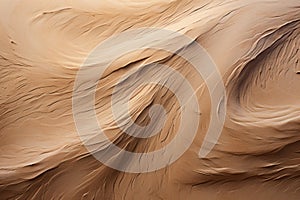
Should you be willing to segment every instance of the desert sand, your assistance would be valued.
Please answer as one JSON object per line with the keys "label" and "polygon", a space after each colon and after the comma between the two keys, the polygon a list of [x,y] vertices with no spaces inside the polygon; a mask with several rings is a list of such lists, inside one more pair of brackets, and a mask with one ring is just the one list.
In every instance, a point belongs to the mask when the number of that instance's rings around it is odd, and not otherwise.
{"label": "desert sand", "polygon": [[[57,0],[38,1],[2,0],[0,4],[0,159],[0,199],[108,199],[172,199],[267,200],[298,200],[300,195],[300,95],[300,0],[262,0],[152,0],[105,0],[101,1]],[[96,159],[95,153],[108,150],[105,141],[89,140],[91,148],[87,147],[78,133],[74,116],[74,87],[77,73],[91,51],[100,43],[116,34],[145,27],[169,30],[186,36],[203,47],[210,56],[218,70],[226,91],[226,103],[223,102],[225,117],[220,136],[210,152],[203,157],[199,156],[213,113],[211,96],[204,77],[199,76],[189,62],[173,52],[168,52],[163,49],[152,49],[147,46],[121,56],[106,69],[99,82],[91,82],[96,88],[95,107],[97,119],[110,141],[122,149],[143,154],[162,148],[176,137],[182,117],[181,106],[174,93],[163,86],[169,75],[161,66],[146,68],[146,64],[162,64],[176,70],[189,82],[201,111],[192,110],[187,115],[187,123],[200,123],[196,129],[187,124],[185,134],[195,131],[196,135],[188,149],[175,161],[162,168],[143,173],[132,173],[112,168]],[[139,138],[125,134],[115,121],[111,104],[115,88],[122,77],[134,69],[143,70],[124,81],[142,82],[146,80],[160,81],[162,85],[150,84],[141,85],[130,97],[129,105],[130,115],[125,115],[123,106],[116,111],[127,130],[136,129],[129,124],[129,119],[141,127],[149,125],[154,128],[163,121],[163,126],[157,135],[147,138]],[[158,38],[156,42],[167,48],[174,45],[182,52],[187,52],[193,57],[199,56],[191,50],[193,46],[175,38]],[[104,49],[106,58],[112,58],[115,50],[138,40],[148,43],[144,36],[115,41],[115,45],[108,46]],[[150,107],[155,104],[163,106],[167,117],[163,119],[161,113],[152,112],[154,118],[149,117]],[[177,89],[186,96],[180,82],[173,82]],[[131,166],[131,160],[124,159],[122,166]],[[122,159],[122,154],[116,154],[108,159]],[[85,130],[93,131],[87,119]],[[130,83],[121,94],[127,94]],[[151,76],[142,74],[148,70]],[[175,144],[180,147],[182,140]],[[87,102],[81,101],[82,107]]]}

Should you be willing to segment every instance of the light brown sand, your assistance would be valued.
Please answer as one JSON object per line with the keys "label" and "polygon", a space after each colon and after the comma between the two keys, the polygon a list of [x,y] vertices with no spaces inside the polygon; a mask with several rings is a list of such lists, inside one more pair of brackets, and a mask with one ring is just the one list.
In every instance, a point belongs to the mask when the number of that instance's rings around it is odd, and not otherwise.
{"label": "light brown sand", "polygon": [[[153,1],[107,0],[100,1],[60,0],[34,0],[30,1],[2,0],[0,4],[0,157],[0,199],[205,199],[240,199],[273,200],[300,199],[300,74],[300,0],[277,1],[265,0],[212,0],[157,0]],[[119,129],[109,129],[113,122],[109,105],[112,89],[118,79],[130,69],[141,66],[144,62],[153,63],[158,61],[177,69],[196,87],[201,109],[201,123],[193,144],[181,158],[168,167],[151,173],[139,174],[123,173],[103,165],[88,152],[79,139],[74,123],[72,112],[72,91],[77,70],[88,54],[97,44],[112,35],[127,30],[142,27],[157,27],[179,32],[187,35],[201,44],[209,53],[218,67],[224,81],[228,97],[227,114],[224,128],[221,136],[213,150],[206,158],[199,158],[198,153],[207,129],[210,113],[210,99],[207,88],[201,78],[193,76],[194,72],[185,61],[164,51],[149,49],[129,54],[114,62],[106,76],[100,81],[96,96],[97,117],[107,129],[107,133],[119,146],[135,152],[146,152],[161,148],[173,138],[180,118],[179,106],[173,94],[160,87],[143,86],[132,100],[133,119],[139,124],[148,123],[147,113],[150,100],[163,105],[169,113],[164,129],[158,136],[147,140],[124,136]],[[171,40],[165,44],[172,44]]]}

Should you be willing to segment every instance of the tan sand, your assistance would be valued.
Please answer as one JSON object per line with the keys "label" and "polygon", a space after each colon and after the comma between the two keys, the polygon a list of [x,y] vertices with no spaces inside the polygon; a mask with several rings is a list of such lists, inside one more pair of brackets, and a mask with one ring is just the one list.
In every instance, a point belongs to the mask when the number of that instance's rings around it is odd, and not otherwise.
{"label": "tan sand", "polygon": [[[153,1],[123,0],[84,1],[74,0],[34,0],[30,1],[2,0],[0,4],[0,77],[0,199],[183,199],[215,199],[298,200],[300,196],[300,92],[300,49],[300,0],[275,1],[265,0],[184,0],[157,0]],[[153,85],[145,85],[136,90],[130,101],[131,117],[138,125],[147,125],[149,121],[149,105],[158,104],[162,105],[168,114],[163,128],[158,135],[148,139],[139,139],[123,134],[114,122],[110,105],[113,89],[121,77],[132,69],[141,67],[146,63],[158,63],[170,66],[185,76],[195,90],[201,111],[201,121],[192,145],[177,161],[165,168],[150,173],[124,173],[106,166],[97,160],[89,153],[77,134],[72,111],[72,96],[75,77],[79,67],[94,47],[112,35],[142,27],[153,27],[175,31],[188,36],[203,46],[208,52],[218,68],[223,79],[227,93],[226,118],[221,136],[208,156],[200,158],[198,154],[207,131],[211,113],[211,99],[205,82],[185,60],[169,52],[155,49],[146,49],[129,53],[113,63],[99,82],[96,95],[96,108],[98,120],[108,136],[116,145],[132,152],[149,152],[161,148],[170,142],[176,135],[179,125],[181,114],[179,110],[180,105],[173,93],[166,88]],[[165,73],[157,71],[157,79],[165,80]],[[173,44],[175,40],[162,40],[163,45],[168,46]],[[193,48],[187,44],[175,43],[185,49]],[[116,46],[112,46],[107,49],[108,54]],[[136,80],[142,80],[143,76],[136,76]],[[156,121],[162,120],[158,115]]]}

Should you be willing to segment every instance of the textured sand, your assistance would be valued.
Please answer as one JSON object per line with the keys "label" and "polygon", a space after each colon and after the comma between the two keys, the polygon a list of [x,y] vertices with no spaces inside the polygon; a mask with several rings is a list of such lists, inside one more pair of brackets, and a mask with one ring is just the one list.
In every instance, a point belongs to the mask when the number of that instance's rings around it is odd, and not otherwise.
{"label": "textured sand", "polygon": [[[265,0],[211,0],[169,0],[142,1],[132,0],[91,1],[67,0],[38,1],[2,0],[0,4],[0,77],[0,199],[205,199],[255,199],[260,200],[273,199],[275,200],[300,199],[300,62],[300,0],[275,1]],[[198,153],[207,130],[210,117],[210,97],[205,83],[183,59],[162,50],[146,49],[128,54],[114,62],[98,85],[96,96],[97,117],[111,139],[119,146],[133,152],[148,152],[160,148],[170,142],[175,135],[180,119],[179,106],[173,94],[165,88],[151,85],[141,87],[131,100],[132,117],[136,123],[143,125],[149,123],[149,105],[156,103],[164,106],[168,114],[165,125],[159,135],[149,139],[139,139],[127,136],[114,126],[110,105],[112,91],[119,78],[131,69],[140,67],[146,63],[161,63],[172,67],[184,75],[197,90],[196,94],[201,108],[201,122],[195,139],[192,145],[179,160],[166,168],[150,173],[136,174],[120,172],[103,165],[92,156],[82,144],[75,128],[72,111],[72,92],[77,71],[88,54],[97,44],[116,33],[143,27],[154,27],[177,31],[190,37],[201,44],[208,52],[216,64],[223,78],[227,94],[227,112],[224,128],[216,146],[206,158],[199,158]],[[163,79],[166,74],[158,72],[158,78]],[[166,46],[175,41],[164,41]]]}

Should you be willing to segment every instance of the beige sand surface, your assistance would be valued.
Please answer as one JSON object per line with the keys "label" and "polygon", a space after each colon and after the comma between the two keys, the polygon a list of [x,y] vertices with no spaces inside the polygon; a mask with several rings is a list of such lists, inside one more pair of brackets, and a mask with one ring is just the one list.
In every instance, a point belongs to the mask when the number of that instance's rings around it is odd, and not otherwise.
{"label": "beige sand surface", "polygon": [[[151,1],[141,0],[92,0],[88,1],[72,0],[33,0],[29,1],[11,0],[0,0],[0,188],[0,199],[169,199],[268,200],[300,199],[300,52],[300,0],[295,0],[155,0]],[[82,144],[75,127],[72,110],[72,96],[75,77],[80,65],[95,46],[115,34],[143,27],[153,27],[175,31],[188,36],[203,46],[217,65],[224,82],[227,94],[227,108],[225,124],[220,138],[208,156],[200,159],[198,154],[207,130],[210,119],[211,101],[207,87],[203,80],[186,61],[171,53],[162,50],[146,49],[129,53],[113,63],[98,84],[96,96],[96,109],[99,122],[105,128],[105,132],[115,144],[131,152],[149,152],[160,148],[170,142],[176,135],[181,114],[178,110],[180,106],[173,93],[164,88],[153,85],[144,85],[137,90],[130,101],[132,118],[137,124],[144,125],[149,123],[149,105],[156,104],[163,105],[168,114],[163,129],[157,136],[147,139],[139,139],[125,135],[115,126],[110,105],[113,89],[119,79],[131,69],[142,67],[146,63],[158,63],[167,65],[182,73],[195,89],[201,111],[200,125],[192,145],[177,161],[165,168],[149,173],[125,173],[107,167],[93,157]],[[163,40],[163,46],[172,45],[175,40]],[[164,72],[159,73],[158,79],[165,79]],[[192,47],[186,44],[176,43],[187,49]],[[137,76],[135,80],[141,80],[143,76]],[[116,47],[111,45],[106,52]]]}

